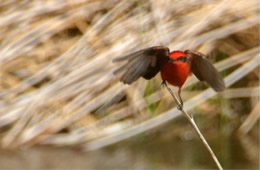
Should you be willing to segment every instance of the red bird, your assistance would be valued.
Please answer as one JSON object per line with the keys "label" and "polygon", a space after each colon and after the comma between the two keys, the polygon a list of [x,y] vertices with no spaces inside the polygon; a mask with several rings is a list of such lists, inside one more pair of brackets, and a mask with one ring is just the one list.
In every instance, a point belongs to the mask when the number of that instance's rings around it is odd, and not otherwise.
{"label": "red bird", "polygon": [[179,88],[178,93],[179,98],[181,103],[180,109],[182,109],[183,103],[180,95],[181,89],[187,78],[190,72],[194,73],[197,78],[201,81],[206,81],[216,92],[224,90],[225,86],[223,79],[214,67],[209,61],[204,54],[197,52],[189,50],[181,51],[174,51],[170,52],[168,47],[162,46],[155,46],[149,48],[143,49],[139,51],[114,59],[113,62],[127,61],[126,63],[115,71],[114,74],[121,74],[120,81],[126,84],[130,84],[137,80],[140,76],[146,79],[152,79],[160,70],[162,81],[162,85],[167,85],[166,82],[170,84]]}

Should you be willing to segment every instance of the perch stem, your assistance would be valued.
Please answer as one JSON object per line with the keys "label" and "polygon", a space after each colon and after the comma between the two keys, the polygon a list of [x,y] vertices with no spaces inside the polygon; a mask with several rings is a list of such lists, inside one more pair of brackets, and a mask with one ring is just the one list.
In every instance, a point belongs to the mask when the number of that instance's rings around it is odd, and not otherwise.
{"label": "perch stem", "polygon": [[219,170],[223,170],[223,169],[219,161],[214,153],[206,140],[200,131],[194,120],[192,115],[191,115],[186,111],[185,111],[181,105],[180,101],[177,98],[170,88],[168,87],[166,83],[164,84],[167,89],[177,104],[179,109],[184,115],[190,123],[195,131],[198,135],[202,142],[209,152],[211,156],[216,164]]}

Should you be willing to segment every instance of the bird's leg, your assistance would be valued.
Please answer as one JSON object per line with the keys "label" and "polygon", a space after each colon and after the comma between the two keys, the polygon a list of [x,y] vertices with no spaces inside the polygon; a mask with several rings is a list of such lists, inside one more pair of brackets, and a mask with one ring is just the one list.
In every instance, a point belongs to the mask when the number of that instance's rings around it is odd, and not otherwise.
{"label": "bird's leg", "polygon": [[177,109],[178,107],[178,110],[182,110],[183,108],[183,101],[181,95],[181,88],[179,88],[178,92],[178,96],[180,103],[180,105],[178,105]]}
{"label": "bird's leg", "polygon": [[[162,85],[166,87],[169,92],[175,100],[178,106],[177,107],[178,110],[182,110],[183,108],[183,102],[181,97],[180,96],[180,88],[178,92],[179,102],[178,100],[175,96],[171,89],[169,88],[165,80],[163,80],[161,84]],[[180,105],[179,103],[180,100]]]}

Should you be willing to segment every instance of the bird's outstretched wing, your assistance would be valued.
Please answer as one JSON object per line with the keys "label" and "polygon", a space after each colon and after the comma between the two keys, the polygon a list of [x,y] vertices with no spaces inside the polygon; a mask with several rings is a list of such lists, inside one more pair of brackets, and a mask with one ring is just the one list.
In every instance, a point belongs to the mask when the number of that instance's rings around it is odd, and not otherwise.
{"label": "bird's outstretched wing", "polygon": [[223,91],[225,87],[224,81],[223,80],[221,76],[215,68],[206,57],[204,54],[195,51],[187,50],[185,52],[187,56],[189,61],[191,61],[191,70],[200,81],[205,81],[216,91]]}
{"label": "bird's outstretched wing", "polygon": [[160,69],[159,62],[159,58],[167,58],[168,60],[169,52],[169,48],[168,48],[164,46],[156,46],[144,49],[143,49],[127,55],[114,59],[113,62],[117,62],[126,61],[126,63],[122,66],[116,70],[115,69],[114,74],[120,74],[120,81],[126,84],[130,84],[137,80],[138,78],[142,77],[146,79],[150,79],[156,75],[159,71]]}

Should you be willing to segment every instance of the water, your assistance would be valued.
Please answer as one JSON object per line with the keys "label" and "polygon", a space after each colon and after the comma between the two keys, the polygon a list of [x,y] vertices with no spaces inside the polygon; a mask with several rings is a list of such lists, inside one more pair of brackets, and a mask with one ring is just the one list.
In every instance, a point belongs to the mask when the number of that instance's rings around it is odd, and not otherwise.
{"label": "water", "polygon": [[[168,126],[157,130],[129,139],[108,147],[94,151],[88,152],[83,152],[79,149],[67,148],[39,147],[13,150],[0,150],[0,169],[7,169],[13,168],[20,169],[27,169],[74,168],[79,168],[92,169],[96,168],[101,169],[124,169],[122,168],[139,169],[145,168],[152,169],[177,169],[217,169],[212,159],[207,151],[197,137],[189,130],[185,130],[184,134],[176,135],[175,130],[170,128]],[[214,131],[206,132],[206,137],[216,154],[225,169],[259,169],[259,132],[257,127],[254,132],[250,135],[239,139],[235,133],[228,136]]]}

